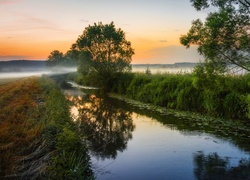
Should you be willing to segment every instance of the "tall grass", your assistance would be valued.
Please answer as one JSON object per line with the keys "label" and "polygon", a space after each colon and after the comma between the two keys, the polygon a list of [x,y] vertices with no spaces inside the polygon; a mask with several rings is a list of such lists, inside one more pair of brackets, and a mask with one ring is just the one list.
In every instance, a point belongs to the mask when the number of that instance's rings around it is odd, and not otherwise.
{"label": "tall grass", "polygon": [[250,99],[250,75],[234,76],[219,74],[209,74],[202,72],[197,72],[197,71],[191,74],[156,74],[150,75],[137,73],[135,74],[121,74],[119,78],[116,78],[111,87],[112,92],[125,95],[130,98],[144,102],[173,109],[197,112],[217,117],[224,117],[234,119],[249,119]]}

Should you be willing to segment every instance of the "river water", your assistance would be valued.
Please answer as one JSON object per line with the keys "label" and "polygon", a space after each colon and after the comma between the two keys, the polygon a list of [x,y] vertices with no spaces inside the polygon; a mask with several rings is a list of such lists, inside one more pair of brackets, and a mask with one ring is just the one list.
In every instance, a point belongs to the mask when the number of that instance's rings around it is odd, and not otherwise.
{"label": "river water", "polygon": [[90,152],[93,170],[97,179],[124,180],[157,179],[181,180],[196,179],[250,179],[250,153],[241,149],[232,143],[229,139],[220,138],[215,135],[207,134],[199,130],[193,131],[191,127],[182,129],[174,123],[176,117],[165,115],[138,108],[121,101],[107,97],[103,98],[89,91],[76,88],[69,87],[64,89],[66,97],[71,103],[71,113],[73,118],[84,138],[87,142]]}

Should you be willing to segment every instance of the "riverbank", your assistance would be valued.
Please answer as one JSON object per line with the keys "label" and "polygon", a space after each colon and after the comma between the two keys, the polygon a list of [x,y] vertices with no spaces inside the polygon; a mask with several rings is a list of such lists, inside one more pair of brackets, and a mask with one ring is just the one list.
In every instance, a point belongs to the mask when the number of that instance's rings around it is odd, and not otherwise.
{"label": "riverbank", "polygon": [[[122,95],[114,94],[110,93],[108,96],[112,98],[116,99],[120,101],[126,102],[129,106],[136,107],[137,111],[136,112],[145,115],[151,114],[153,119],[154,118],[158,119],[162,124],[167,125],[172,124],[170,125],[180,131],[193,132],[197,132],[206,133],[214,135],[219,138],[223,138],[228,139],[245,151],[250,152],[249,137],[250,139],[250,126],[243,121],[239,120],[225,119],[221,118],[217,118],[205,115],[198,113],[176,110],[170,109],[138,101],[128,98]],[[167,119],[159,117],[166,117],[167,115]]]}
{"label": "riverbank", "polygon": [[46,77],[40,78],[28,78],[15,81],[9,83],[5,82],[0,86],[0,114],[1,118],[0,125],[1,129],[0,134],[0,178],[27,179],[43,178],[56,179],[62,179],[93,178],[93,174],[90,165],[88,153],[85,143],[79,137],[75,127],[70,117],[67,102],[64,95],[54,81]]}
{"label": "riverbank", "polygon": [[[112,83],[109,83],[109,92],[113,94],[111,97],[125,101],[142,109],[146,109],[159,111],[159,113],[174,114],[174,116],[180,117],[184,120],[177,123],[178,128],[185,128],[185,126],[192,126],[194,130],[198,130],[209,133],[215,134],[221,137],[230,138],[237,144],[249,152],[250,148],[248,144],[250,136],[250,121],[249,117],[250,97],[250,89],[249,87],[250,75],[241,75],[233,76],[225,75],[209,74],[202,72],[194,72],[196,73],[178,74],[156,74],[134,73],[128,73],[120,74],[113,78]],[[86,85],[77,74],[69,76],[80,83]],[[89,83],[88,85],[98,85]],[[92,82],[96,82],[94,79]]]}
{"label": "riverbank", "polygon": [[114,78],[113,82],[109,88],[110,92],[119,94],[135,100],[167,108],[204,114],[215,117],[241,120],[249,124],[250,90],[249,85],[250,75],[234,76],[219,75],[195,74],[162,74],[150,75],[139,73],[128,73],[126,74],[122,74]]}

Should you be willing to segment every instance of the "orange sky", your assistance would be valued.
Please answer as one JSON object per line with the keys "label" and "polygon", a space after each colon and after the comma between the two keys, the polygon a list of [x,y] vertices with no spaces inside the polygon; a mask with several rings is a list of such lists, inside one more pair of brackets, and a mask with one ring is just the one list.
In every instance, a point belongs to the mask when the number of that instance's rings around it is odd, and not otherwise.
{"label": "orange sky", "polygon": [[147,0],[143,1],[137,0],[118,1],[114,0],[109,0],[105,1],[99,0],[74,0],[70,1],[66,0],[4,0],[0,0],[0,60],[28,59],[33,60],[43,60],[47,58],[50,52],[56,49],[65,53],[81,34],[85,27],[96,22],[110,23],[113,20],[117,28],[121,28],[126,34],[126,39],[132,42],[132,46],[135,50],[132,63],[161,63],[190,62],[197,62],[203,58],[197,54],[195,46],[188,50],[179,44],[179,38],[181,34],[185,34],[189,29],[191,25],[191,21],[199,18],[204,19],[207,13],[201,12],[196,12],[188,0],[181,0],[177,1],[169,0]]}

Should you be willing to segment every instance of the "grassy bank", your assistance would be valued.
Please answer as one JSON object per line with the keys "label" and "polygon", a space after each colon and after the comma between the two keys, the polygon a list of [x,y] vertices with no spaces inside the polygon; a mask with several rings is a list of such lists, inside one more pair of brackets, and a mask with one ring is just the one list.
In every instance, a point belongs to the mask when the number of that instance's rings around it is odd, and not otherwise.
{"label": "grassy bank", "polygon": [[244,120],[244,121],[249,122],[250,92],[250,75],[240,76],[212,75],[202,74],[158,74],[152,75],[140,74],[136,74],[122,74],[115,78],[110,88],[111,92],[125,95],[128,97],[142,102],[173,109],[202,113],[210,116]]}
{"label": "grassy bank", "polygon": [[86,147],[78,135],[75,127],[71,120],[68,109],[67,101],[57,85],[50,79],[46,77],[40,78],[30,78],[9,83],[0,86],[0,125],[1,129],[0,134],[0,178],[27,179],[37,178],[48,179],[75,179],[80,178],[91,179],[93,176],[89,163],[89,158]]}

